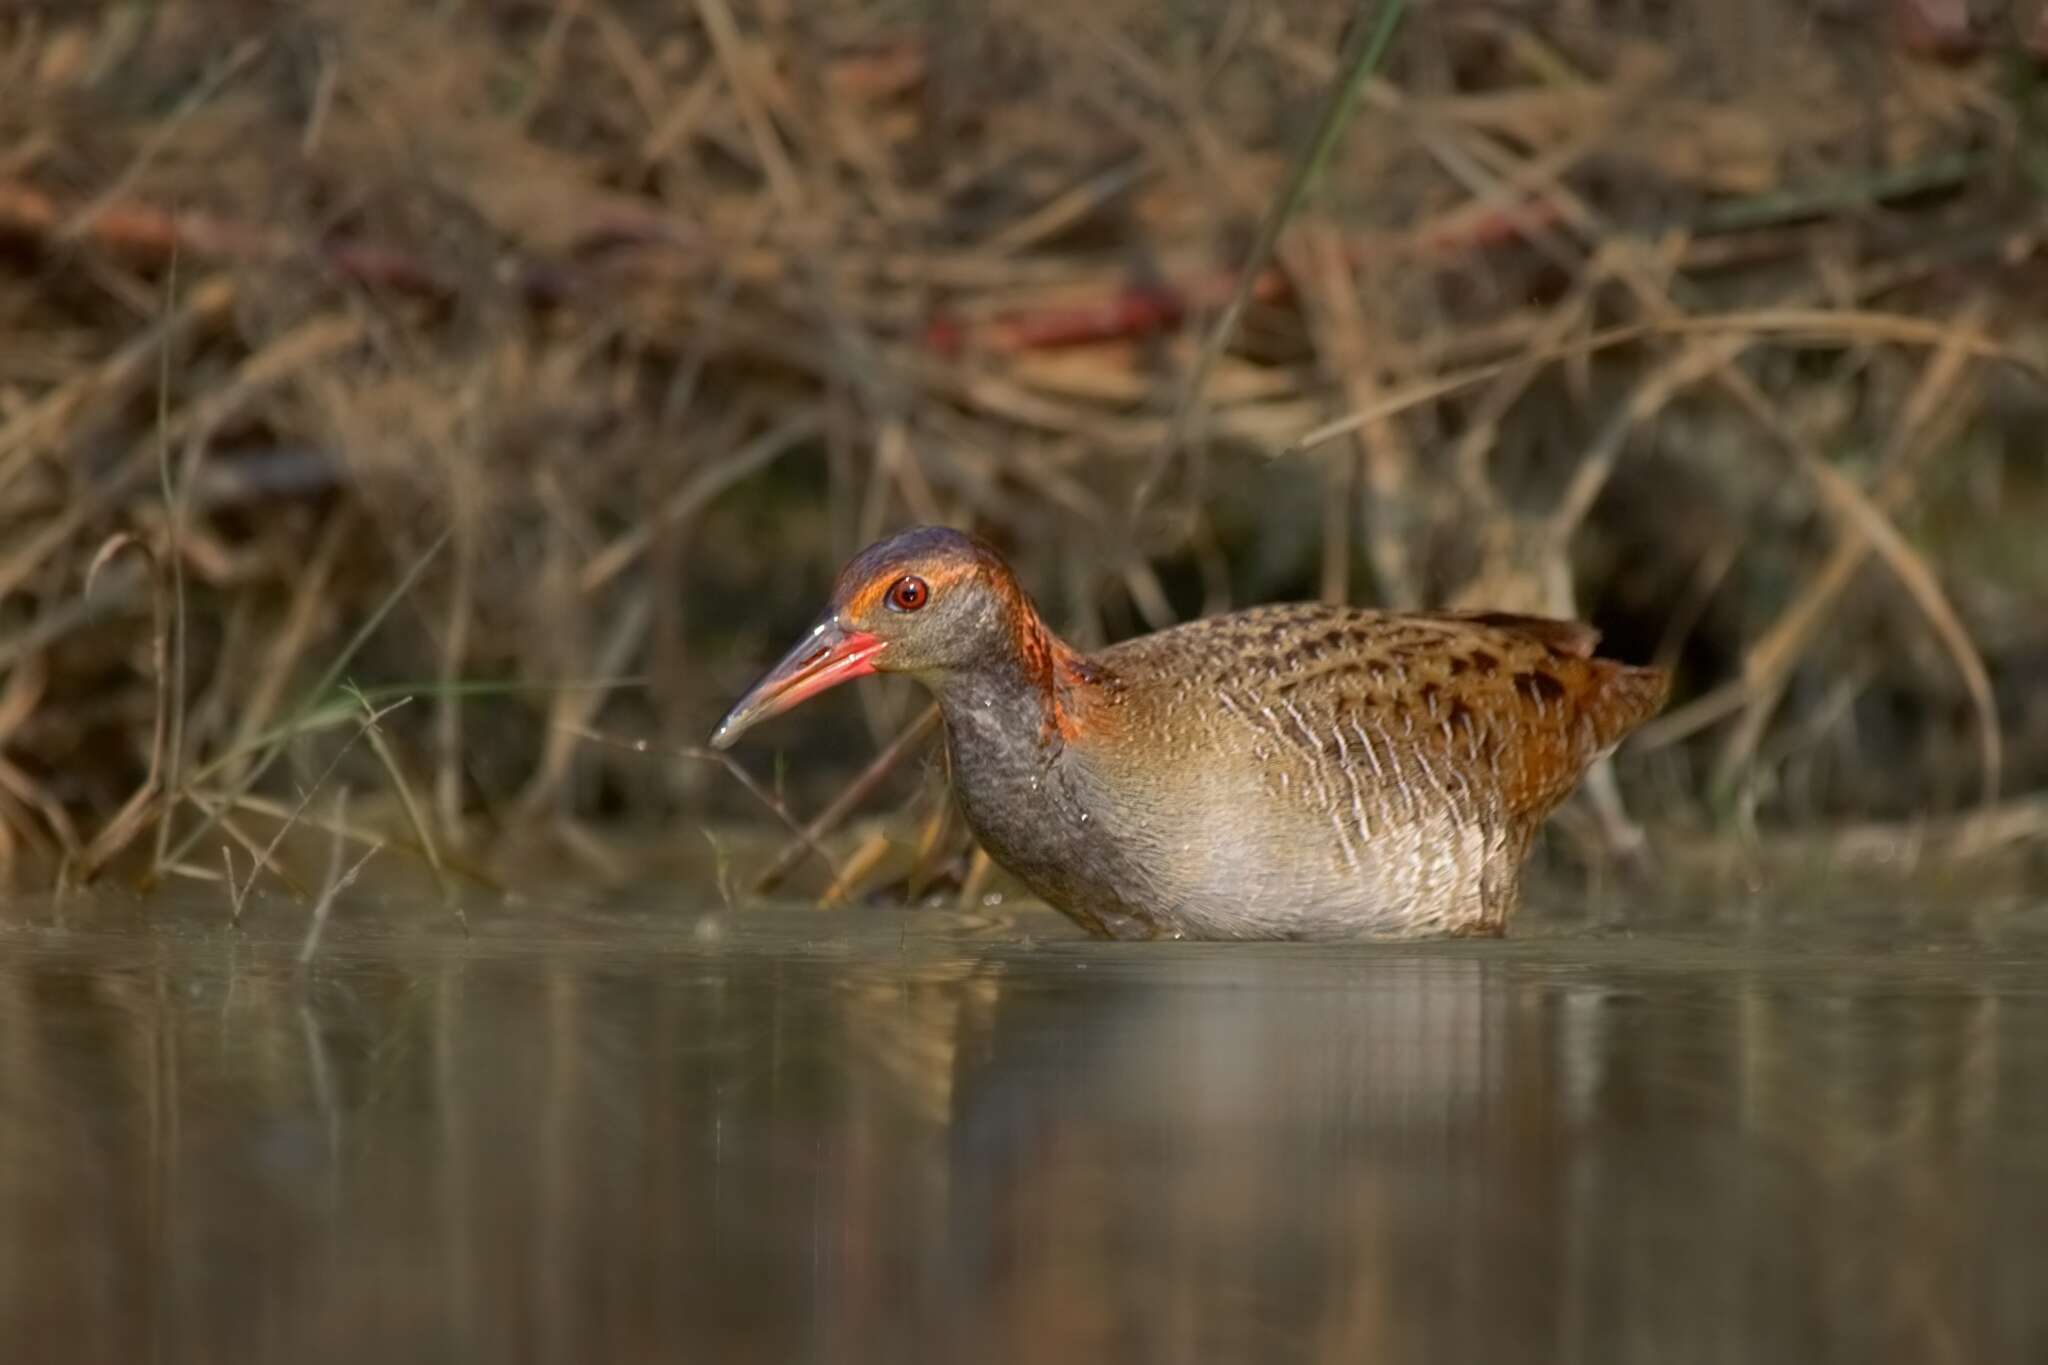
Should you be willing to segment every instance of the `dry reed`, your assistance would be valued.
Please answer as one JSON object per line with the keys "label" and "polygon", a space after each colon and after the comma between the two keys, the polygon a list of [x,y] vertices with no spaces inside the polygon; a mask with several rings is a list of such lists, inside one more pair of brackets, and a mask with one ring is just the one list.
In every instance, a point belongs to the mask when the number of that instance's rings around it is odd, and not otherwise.
{"label": "dry reed", "polygon": [[[1477,604],[1590,615],[1620,652],[1677,666],[1679,704],[1628,752],[1600,801],[1674,837],[1939,827],[1945,849],[2011,848],[2048,787],[2048,553],[2033,528],[2048,511],[2039,123],[2042,29],[1957,26],[1957,6],[1767,0],[1734,7],[1417,6],[1373,74],[1358,63],[1392,7],[1019,0],[911,11],[879,1],[441,7],[332,0],[270,12],[225,50],[210,6],[26,7],[0,19],[0,850],[13,881],[226,874],[237,911],[259,876],[296,888],[280,842],[328,774],[362,798],[354,837],[412,849],[444,892],[547,847],[611,874],[638,831],[725,819],[761,799],[791,836],[749,880],[767,891],[816,852],[835,894],[980,877],[951,821],[900,823],[896,861],[841,827],[861,805],[907,794],[932,721],[895,688],[864,690],[865,736],[800,712],[771,737],[804,754],[789,790],[586,742],[589,735],[653,735],[679,753],[813,609],[835,563],[864,539],[915,518],[971,524],[1006,545],[1058,623],[1084,642],[1270,596]],[[146,546],[163,564],[112,563],[85,592],[102,544]]]}

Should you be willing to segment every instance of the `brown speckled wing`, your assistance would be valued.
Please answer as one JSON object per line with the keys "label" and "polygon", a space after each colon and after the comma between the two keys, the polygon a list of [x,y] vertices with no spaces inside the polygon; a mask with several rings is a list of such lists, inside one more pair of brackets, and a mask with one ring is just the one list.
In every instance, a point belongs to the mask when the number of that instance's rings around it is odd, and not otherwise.
{"label": "brown speckled wing", "polygon": [[1444,808],[1454,818],[1528,829],[1565,796],[1589,763],[1662,705],[1664,676],[1593,656],[1598,634],[1584,624],[1496,613],[1391,614],[1316,604],[1286,604],[1205,619],[1114,647],[1097,657],[1136,691],[1172,695],[1183,718],[1209,704],[1245,725],[1237,729],[1292,790],[1315,794],[1328,803],[1356,802],[1364,824],[1415,823]]}

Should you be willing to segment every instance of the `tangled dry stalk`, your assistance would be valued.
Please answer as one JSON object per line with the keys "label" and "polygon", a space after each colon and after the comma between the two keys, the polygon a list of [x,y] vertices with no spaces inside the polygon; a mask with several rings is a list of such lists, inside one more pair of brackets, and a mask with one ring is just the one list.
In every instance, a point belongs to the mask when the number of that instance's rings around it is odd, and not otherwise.
{"label": "tangled dry stalk", "polygon": [[[549,844],[608,876],[638,870],[611,831],[711,820],[752,798],[716,768],[587,742],[630,733],[682,758],[748,671],[807,615],[840,557],[908,520],[970,522],[1008,546],[1052,615],[1084,643],[1232,603],[1302,593],[1404,605],[1438,601],[1591,615],[1618,651],[1679,666],[1681,702],[1626,753],[1606,800],[1668,836],[1839,829],[1855,850],[1889,845],[1874,830],[1946,830],[1971,851],[2037,840],[2048,825],[2048,571],[2043,308],[2043,48],[2032,11],[1978,30],[1951,4],[1763,0],[1701,9],[1573,0],[1419,6],[1287,213],[1275,214],[1373,6],[993,0],[980,7],[594,0],[455,6],[328,0],[250,16],[224,45],[216,6],[19,7],[0,20],[0,853],[18,886],[125,870],[221,879],[222,859],[290,887],[294,827],[401,850],[453,900]],[[934,804],[907,837],[825,844],[864,802],[911,789],[929,718],[902,692],[868,688],[866,741],[800,714],[781,733],[804,764],[754,789],[795,833],[756,884],[816,865],[844,895],[960,858],[964,837]],[[326,774],[358,798],[316,821]]]}

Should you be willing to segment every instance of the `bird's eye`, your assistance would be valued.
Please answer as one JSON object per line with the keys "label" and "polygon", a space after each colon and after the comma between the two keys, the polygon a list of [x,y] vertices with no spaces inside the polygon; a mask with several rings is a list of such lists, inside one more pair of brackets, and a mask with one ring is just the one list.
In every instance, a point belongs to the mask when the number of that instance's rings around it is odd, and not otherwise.
{"label": "bird's eye", "polygon": [[888,590],[887,603],[894,611],[913,612],[922,608],[929,599],[929,587],[923,579],[913,575],[905,575],[897,580]]}

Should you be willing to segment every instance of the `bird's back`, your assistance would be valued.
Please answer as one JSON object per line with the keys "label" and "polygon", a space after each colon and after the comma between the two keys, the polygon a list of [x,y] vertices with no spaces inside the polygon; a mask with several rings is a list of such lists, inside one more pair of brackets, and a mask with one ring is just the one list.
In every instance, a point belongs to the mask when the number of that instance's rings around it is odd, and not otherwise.
{"label": "bird's back", "polygon": [[1536,828],[1594,761],[1663,704],[1665,675],[1594,656],[1597,632],[1577,623],[1496,613],[1401,614],[1292,603],[1208,618],[1113,646],[1087,660],[1104,703],[1076,746],[1110,808],[1129,813],[1115,834],[1138,853],[1143,882],[1165,929],[1227,937],[1342,937],[1439,932],[1499,932],[1517,900],[1520,866]]}

